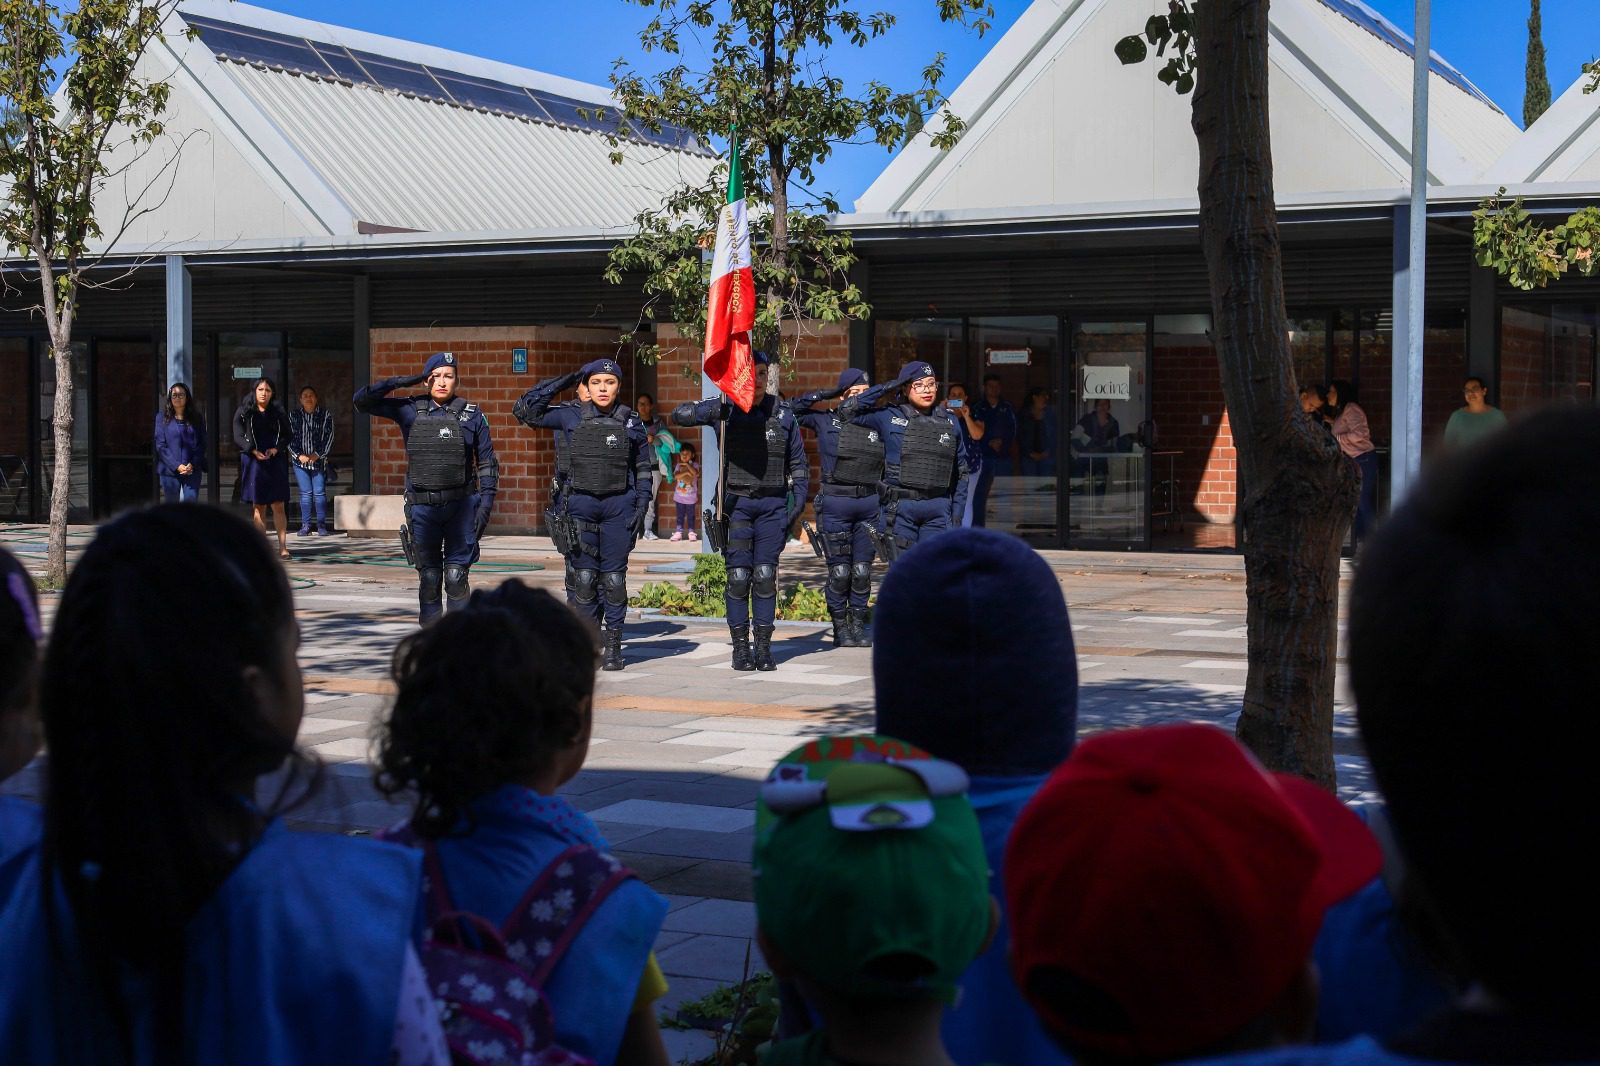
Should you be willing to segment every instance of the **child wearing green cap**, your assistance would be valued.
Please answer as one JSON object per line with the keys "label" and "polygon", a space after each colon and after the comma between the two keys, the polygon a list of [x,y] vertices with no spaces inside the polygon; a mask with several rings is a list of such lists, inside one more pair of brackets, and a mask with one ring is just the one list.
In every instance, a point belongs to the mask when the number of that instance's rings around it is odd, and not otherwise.
{"label": "child wearing green cap", "polygon": [[763,1061],[766,1066],[822,1066],[850,1062],[936,1066],[954,1063],[939,1036],[943,1011],[960,994],[955,981],[990,941],[997,917],[980,828],[966,794],[968,779],[960,768],[895,739],[879,736],[842,736],[813,740],[782,758],[763,784],[758,801],[753,865],[759,942],[775,974],[795,985],[824,1023],[812,1034],[773,1044]]}

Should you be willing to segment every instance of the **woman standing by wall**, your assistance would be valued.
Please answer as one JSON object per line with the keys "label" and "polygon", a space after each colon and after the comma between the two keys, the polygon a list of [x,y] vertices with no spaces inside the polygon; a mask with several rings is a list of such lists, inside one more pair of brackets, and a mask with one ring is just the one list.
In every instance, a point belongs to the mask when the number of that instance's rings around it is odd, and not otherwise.
{"label": "woman standing by wall", "polygon": [[157,463],[157,470],[164,502],[192,501],[197,499],[206,463],[207,443],[203,417],[186,383],[178,382],[171,386],[163,409],[156,418],[154,432],[154,447]]}
{"label": "woman standing by wall", "polygon": [[1327,388],[1327,407],[1337,412],[1331,424],[1331,431],[1342,451],[1356,462],[1361,474],[1360,498],[1352,529],[1352,545],[1358,547],[1364,539],[1375,515],[1378,468],[1375,446],[1371,438],[1367,416],[1358,403],[1356,387],[1350,381],[1334,380]]}
{"label": "woman standing by wall", "polygon": [[233,436],[240,453],[240,499],[252,505],[253,519],[258,529],[266,533],[265,512],[270,506],[278,539],[280,558],[289,559],[285,505],[288,498],[288,453],[291,437],[290,423],[282,408],[274,402],[275,389],[270,379],[262,377],[238,409],[233,419]]}
{"label": "woman standing by wall", "polygon": [[299,491],[301,523],[297,535],[332,535],[333,529],[326,496],[327,457],[333,446],[334,422],[331,412],[320,406],[318,396],[314,388],[308,385],[299,391],[299,407],[290,414],[291,439],[294,458],[293,468]]}

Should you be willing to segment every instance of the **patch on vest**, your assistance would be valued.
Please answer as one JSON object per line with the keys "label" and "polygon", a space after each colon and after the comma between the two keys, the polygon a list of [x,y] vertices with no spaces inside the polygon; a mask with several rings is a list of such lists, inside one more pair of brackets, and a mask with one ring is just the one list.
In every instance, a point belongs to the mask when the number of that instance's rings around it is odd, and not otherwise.
{"label": "patch on vest", "polygon": [[905,427],[909,426],[909,420],[896,416],[891,416],[891,423],[898,426]]}

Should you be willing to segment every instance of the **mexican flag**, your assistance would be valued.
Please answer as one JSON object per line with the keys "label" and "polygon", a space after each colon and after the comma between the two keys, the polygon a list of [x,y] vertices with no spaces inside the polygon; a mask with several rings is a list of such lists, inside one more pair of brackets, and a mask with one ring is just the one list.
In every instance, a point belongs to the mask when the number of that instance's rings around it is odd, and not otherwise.
{"label": "mexican flag", "polygon": [[740,167],[737,128],[731,130],[732,149],[727,202],[720,214],[711,271],[703,369],[721,391],[744,411],[749,411],[754,403],[755,368],[749,334],[755,322],[755,293],[748,226]]}

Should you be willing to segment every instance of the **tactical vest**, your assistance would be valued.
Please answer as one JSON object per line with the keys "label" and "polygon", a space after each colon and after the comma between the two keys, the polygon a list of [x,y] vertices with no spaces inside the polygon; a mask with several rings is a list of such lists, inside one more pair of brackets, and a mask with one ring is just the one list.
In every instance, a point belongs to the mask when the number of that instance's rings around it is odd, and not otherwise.
{"label": "tactical vest", "polygon": [[414,404],[416,415],[406,439],[409,481],[412,488],[423,491],[445,491],[465,487],[470,479],[472,450],[466,432],[466,425],[477,408],[458,396],[445,405],[454,418],[430,416],[432,400],[425,397],[416,400]]}
{"label": "tactical vest", "polygon": [[938,494],[947,493],[950,489],[960,442],[960,432],[943,416],[925,416],[912,413],[902,438],[899,483],[904,488]]}
{"label": "tactical vest", "polygon": [[858,423],[846,422],[838,429],[837,456],[831,475],[832,482],[855,486],[874,486],[882,480],[884,465],[884,447],[876,430]]}
{"label": "tactical vest", "polygon": [[729,494],[748,495],[758,492],[773,496],[787,487],[787,459],[788,449],[787,426],[779,410],[763,423],[748,418],[728,422],[726,437],[727,461],[726,477]]}
{"label": "tactical vest", "polygon": [[628,488],[630,442],[625,421],[615,416],[594,415],[583,418],[571,432],[569,460],[572,486],[576,491],[597,496],[612,495]]}

